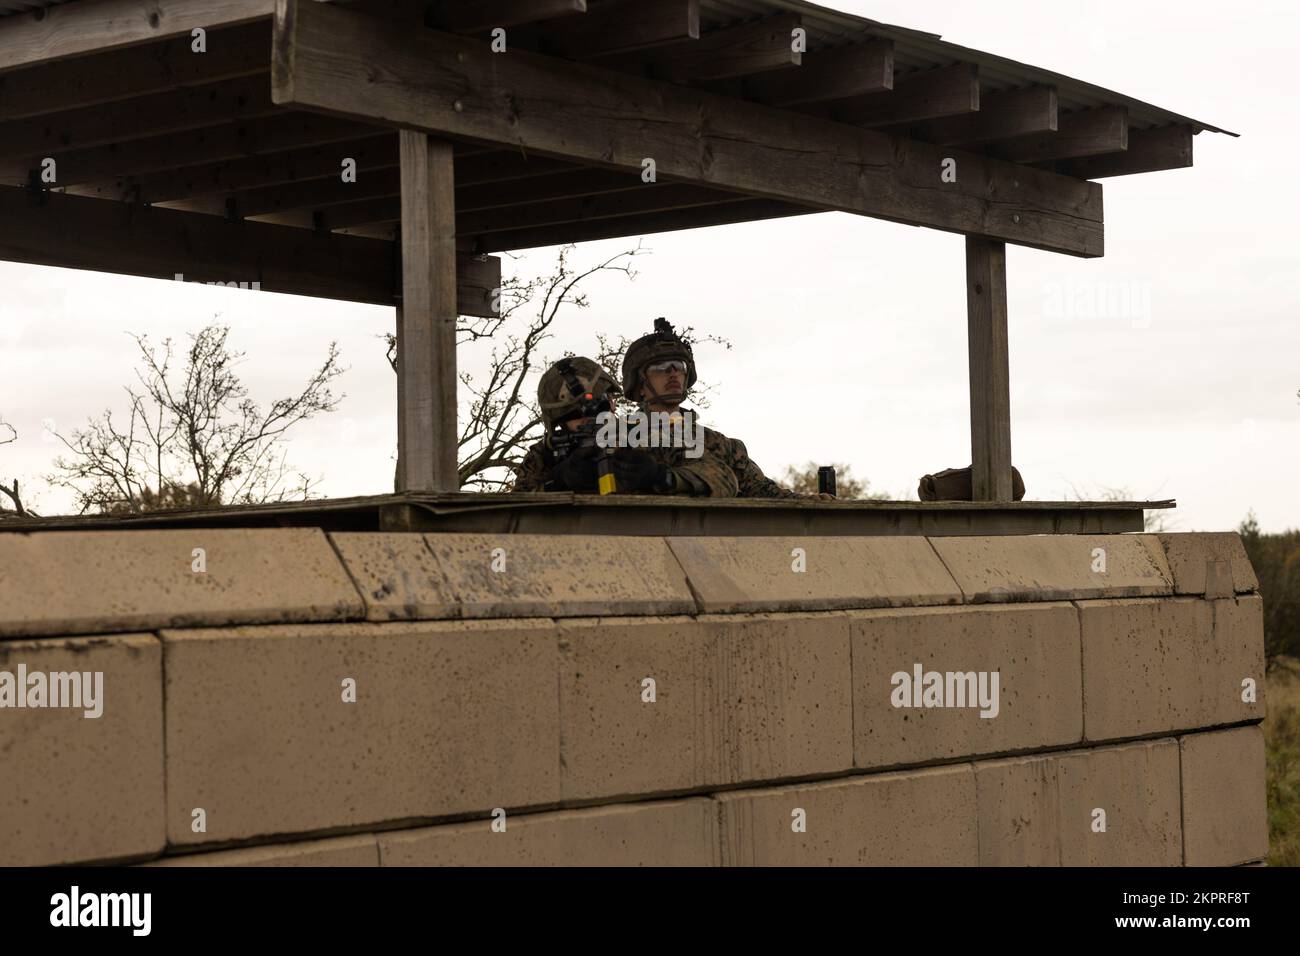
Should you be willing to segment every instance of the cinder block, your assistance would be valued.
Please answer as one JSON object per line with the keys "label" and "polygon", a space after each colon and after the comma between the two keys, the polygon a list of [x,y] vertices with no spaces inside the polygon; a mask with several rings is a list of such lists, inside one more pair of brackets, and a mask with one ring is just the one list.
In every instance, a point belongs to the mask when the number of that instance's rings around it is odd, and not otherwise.
{"label": "cinder block", "polygon": [[1162,533],[1157,536],[1165,550],[1172,574],[1175,594],[1205,595],[1207,591],[1207,578],[1214,578],[1213,568],[1219,562],[1228,562],[1231,588],[1238,593],[1258,591],[1258,581],[1239,534],[1235,532],[1214,533]]}
{"label": "cinder block", "polygon": [[[781,788],[730,791],[714,795],[721,812],[723,866],[972,866],[977,864],[976,796],[971,764],[958,766],[854,777],[839,781]],[[801,820],[805,832],[795,832]]]}
{"label": "cinder block", "polygon": [[358,533],[332,533],[330,538],[355,582],[366,605],[366,618],[372,621],[450,619],[460,617],[459,604],[445,575],[426,543],[424,535],[413,533],[362,532]]}
{"label": "cinder block", "polygon": [[668,544],[684,568],[704,612],[787,611],[961,604],[961,592],[925,537],[837,537],[793,536],[789,537],[669,537]]}
{"label": "cinder block", "polygon": [[374,834],[278,844],[205,853],[195,853],[161,859],[144,865],[154,867],[374,867],[379,865],[378,843]]}
{"label": "cinder block", "polygon": [[511,816],[505,817],[505,831],[494,833],[488,820],[379,835],[383,866],[717,866],[719,853],[718,824],[714,803],[705,797],[681,800]]}
{"label": "cinder block", "polygon": [[929,539],[969,603],[1044,601],[1171,594],[1172,582],[1163,549],[1152,535],[1113,534],[1109,535],[1032,535],[933,537]]}
{"label": "cinder block", "polygon": [[[164,846],[163,725],[161,648],[153,635],[133,634],[109,637],[0,642],[0,754],[0,866],[36,866],[118,860],[159,853]],[[44,697],[25,697],[25,702],[54,702],[48,691],[51,673],[91,673],[92,695],[98,698],[89,709],[83,690],[79,707],[15,708],[19,687],[35,688],[34,674],[43,674]],[[58,679],[61,700],[67,697],[68,684]],[[99,717],[85,717],[86,710],[101,712]],[[19,667],[26,669],[21,684]]]}
{"label": "cinder block", "polygon": [[1182,777],[1182,802],[1185,864],[1189,866],[1226,866],[1262,859],[1268,854],[1265,741],[1262,729],[1256,726],[1186,735],[1180,738]]}
{"label": "cinder block", "polygon": [[[1081,740],[1083,728],[1079,625],[1077,611],[1069,602],[1045,604],[860,611],[847,613],[851,628],[854,701],[855,766],[862,768],[917,764],[935,760],[1072,744]],[[926,681],[915,687],[915,666],[920,664],[923,672],[941,675],[941,706],[913,706],[914,694],[921,695]],[[979,688],[993,704],[981,707]],[[974,686],[963,675],[973,675]]]}
{"label": "cinder block", "polygon": [[[561,769],[563,798],[573,799],[687,791],[706,787],[844,771],[852,767],[851,700],[848,625],[842,614],[740,615],[726,617],[579,620],[560,623],[562,746]],[[647,702],[650,687],[645,680],[654,680],[654,702]]]}
{"label": "cinder block", "polygon": [[465,618],[536,616],[643,615],[693,613],[697,608],[681,568],[662,538],[625,536],[508,534],[429,534],[426,539]]}
{"label": "cinder block", "polygon": [[[287,529],[199,529],[63,532],[0,535],[0,563],[7,571],[0,579],[0,636],[99,633],[160,628],[264,622],[329,621],[361,617],[364,611],[356,590],[322,530]],[[206,570],[194,570],[201,558]]]}
{"label": "cinder block", "polygon": [[980,866],[1178,866],[1181,860],[1178,742],[1171,739],[1032,757],[977,762],[974,766],[978,803]]}
{"label": "cinder block", "polygon": [[1264,718],[1262,694],[1254,703],[1243,701],[1243,680],[1249,678],[1262,685],[1262,626],[1254,596],[1215,602],[1189,598],[1079,601],[1083,651],[1084,739],[1095,741],[1199,728]]}
{"label": "cinder block", "polygon": [[[166,659],[168,837],[172,844],[219,842],[272,834],[288,834],[558,802],[559,795],[556,636],[551,621],[519,620],[507,622],[448,622],[276,627],[162,632]],[[192,831],[194,809],[206,812],[206,833]],[[356,703],[344,702],[343,680],[355,679]]]}

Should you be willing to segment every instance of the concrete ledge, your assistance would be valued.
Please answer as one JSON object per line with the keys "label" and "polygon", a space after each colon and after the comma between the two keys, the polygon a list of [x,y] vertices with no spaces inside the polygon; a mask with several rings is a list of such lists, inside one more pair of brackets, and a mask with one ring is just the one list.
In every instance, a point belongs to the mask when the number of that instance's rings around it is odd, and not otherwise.
{"label": "concrete ledge", "polygon": [[[160,628],[272,622],[345,620],[365,613],[358,594],[322,531],[288,528],[271,530],[198,529],[186,530],[13,533],[0,534],[0,566],[7,570],[0,578],[0,637],[121,632]],[[206,570],[195,571],[195,549],[202,549]]]}
{"label": "concrete ledge", "polygon": [[667,543],[685,570],[703,612],[788,611],[960,604],[963,595],[925,537],[834,537],[792,536],[788,537],[672,537]]}
{"label": "concrete ledge", "polygon": [[971,537],[932,537],[931,542],[969,603],[1045,601],[1172,594],[1172,580],[1163,549],[1153,535],[1035,535],[1029,536]]}
{"label": "concrete ledge", "polygon": [[713,802],[705,797],[682,800],[512,816],[504,818],[505,832],[493,832],[491,820],[379,835],[380,850],[383,866],[717,866],[719,848],[717,815]]}
{"label": "concrete ledge", "polygon": [[[549,620],[295,626],[165,632],[168,835],[171,844],[186,845],[301,832],[558,802],[558,707],[555,629]],[[206,832],[195,833],[191,824],[196,807],[206,812]],[[343,679],[355,679],[356,703],[343,702]]]}
{"label": "concrete ledge", "polygon": [[988,761],[975,764],[979,825],[980,866],[1179,866],[1182,854],[1179,791],[1179,755],[1177,742],[1173,739],[1034,757]]}
{"label": "concrete ledge", "polygon": [[152,867],[371,867],[380,865],[377,838],[372,834],[324,839],[213,852],[189,854],[161,859],[144,865]]}
{"label": "concrete ledge", "polygon": [[432,534],[425,538],[456,600],[460,615],[467,618],[538,616],[641,615],[693,613],[697,608],[682,570],[662,538],[626,536],[585,536]]}
{"label": "concrete ledge", "polygon": [[457,618],[461,616],[460,607],[448,581],[421,534],[372,532],[350,533],[335,532],[329,536],[358,589],[366,606],[366,619],[377,622],[400,620],[433,620]]}
{"label": "concrete ledge", "polygon": [[[87,718],[85,708],[12,708],[0,708],[0,866],[38,866],[117,860],[158,854],[165,844],[164,824],[162,657],[159,641],[152,635],[133,634],[109,637],[0,642],[0,681],[0,700],[19,690],[19,666],[25,668],[24,683],[38,672],[48,688],[50,672],[103,673],[98,685],[100,717]],[[26,699],[52,704],[51,695]],[[62,700],[65,683],[58,681]]]}
{"label": "concrete ledge", "polygon": [[1185,861],[1188,866],[1228,866],[1265,858],[1268,852],[1265,743],[1262,729],[1258,726],[1180,736]]}
{"label": "concrete ledge", "polygon": [[[848,625],[839,615],[748,615],[727,617],[579,620],[560,623],[561,763],[562,791],[565,800],[659,793],[844,771],[852,767],[852,725]],[[654,680],[655,701],[648,703],[648,680]]]}
{"label": "concrete ledge", "polygon": [[[1258,591],[1258,581],[1239,534],[1235,532],[1216,533],[1185,533],[1157,535],[1165,551],[1173,577],[1175,594],[1207,595],[1207,583],[1210,597],[1227,596],[1233,592],[1242,593]],[[1222,584],[1215,579],[1224,578]]]}
{"label": "concrete ledge", "polygon": [[[1079,601],[1082,636],[1085,740],[1095,741],[1196,729],[1263,718],[1262,618],[1255,615],[1257,596],[1248,596],[1239,607],[1233,600],[1211,602],[1191,597],[1156,599]],[[1254,704],[1243,701],[1243,679],[1255,679],[1258,697]]]}
{"label": "concrete ledge", "polygon": [[[847,612],[851,633],[854,707],[854,766],[863,768],[922,763],[935,760],[1073,744],[1083,738],[1083,702],[1078,613],[1070,603]],[[915,698],[923,703],[922,686],[913,688],[916,663],[926,672],[939,673],[946,692],[948,672],[954,674],[952,686],[966,698],[968,687],[960,675],[971,673],[977,685],[982,672],[986,691],[992,691],[991,674],[998,673],[996,708],[979,706],[977,693],[963,700],[938,698],[944,706],[911,706]],[[898,672],[907,676],[907,684],[892,679]]]}
{"label": "concrete ledge", "polygon": [[[723,866],[972,866],[978,863],[975,784],[971,765],[872,775],[827,783],[723,793],[715,796],[721,816]],[[799,811],[803,812],[804,833],[794,831]]]}

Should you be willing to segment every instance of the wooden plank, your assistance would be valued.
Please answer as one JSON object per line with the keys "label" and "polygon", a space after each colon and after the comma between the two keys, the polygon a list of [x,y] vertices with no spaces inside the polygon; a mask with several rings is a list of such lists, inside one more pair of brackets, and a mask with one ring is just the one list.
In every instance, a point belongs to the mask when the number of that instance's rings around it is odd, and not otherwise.
{"label": "wooden plank", "polygon": [[548,23],[538,39],[540,48],[547,53],[574,60],[591,59],[696,39],[700,36],[698,0],[619,0],[591,10],[581,17],[572,17]]}
{"label": "wooden plank", "polygon": [[974,64],[960,63],[954,65],[930,70],[903,78],[896,77],[893,90],[835,104],[830,114],[838,121],[862,127],[888,126],[977,112],[980,108],[978,69]]}
{"label": "wooden plank", "polygon": [[616,218],[590,220],[558,226],[546,226],[495,232],[474,238],[473,249],[483,252],[507,251],[577,242],[629,237],[811,214],[821,210],[764,199],[748,199],[735,202]]}
{"label": "wooden plank", "polygon": [[966,269],[968,316],[969,383],[971,426],[973,499],[988,501],[1012,501],[1012,486],[1009,405],[1009,363],[1007,324],[1005,247],[1003,243],[969,236],[966,241]]}
{"label": "wooden plank", "polygon": [[[58,182],[65,186],[96,182],[122,176],[133,176],[197,165],[208,164],[353,139],[377,133],[373,124],[305,113],[288,113],[281,111],[270,117],[145,139],[75,150],[57,150],[50,153],[58,162]],[[28,171],[39,166],[41,155],[34,155],[0,161],[0,183],[21,184],[28,180]]]}
{"label": "wooden plank", "polygon": [[51,156],[60,150],[82,149],[209,127],[236,120],[281,115],[283,111],[272,103],[266,75],[262,74],[212,85],[172,90],[135,99],[79,108],[0,124],[0,158],[9,159],[32,155]]}
{"label": "wooden plank", "polygon": [[866,95],[891,90],[893,86],[894,70],[893,42],[886,39],[876,39],[862,44],[804,53],[799,70],[786,70],[749,77],[744,84],[745,94],[755,101],[778,107],[789,107]]}
{"label": "wooden plank", "polygon": [[1015,162],[1030,163],[1089,156],[1125,151],[1128,147],[1128,113],[1124,106],[1071,112],[1059,115],[1057,132],[1021,138],[993,144],[990,150],[993,155]]}
{"label": "wooden plank", "polygon": [[441,0],[434,4],[433,22],[438,28],[458,33],[482,33],[498,27],[504,28],[587,12],[587,0]]}
{"label": "wooden plank", "polygon": [[[361,117],[583,163],[640,171],[646,158],[654,159],[660,178],[996,239],[1083,256],[1102,255],[1102,195],[1095,183],[1086,188],[1071,178],[762,105],[731,100],[689,88],[516,51],[508,56],[490,53],[481,43],[433,31],[410,31],[327,6],[282,0],[277,15],[273,78],[276,103]],[[942,159],[959,157],[957,181],[941,183]]]}
{"label": "wooden plank", "polygon": [[151,0],[78,0],[73,3],[62,4],[0,19],[0,72],[92,53],[100,53],[190,34],[195,27],[212,30],[271,17],[274,0],[167,0],[166,4]]}
{"label": "wooden plank", "polygon": [[476,236],[493,232],[595,220],[713,205],[718,203],[743,200],[748,197],[700,186],[664,183],[651,185],[642,185],[640,189],[588,196],[576,199],[560,199],[465,214],[457,217],[458,232]]}
{"label": "wooden plank", "polygon": [[801,26],[801,17],[793,14],[780,14],[762,20],[701,34],[699,39],[651,50],[623,63],[637,62],[648,65],[651,75],[673,82],[683,83],[726,79],[801,65],[801,54],[793,50],[793,30]]}
{"label": "wooden plank", "polygon": [[1130,130],[1128,134],[1128,148],[1124,152],[1062,161],[1054,164],[1056,172],[1084,179],[1094,179],[1193,166],[1193,129],[1189,126],[1170,126],[1146,130]]}
{"label": "wooden plank", "polygon": [[973,145],[1009,138],[1056,131],[1058,123],[1057,91],[1054,87],[1039,86],[1022,89],[982,94],[978,112],[915,124],[907,128],[911,136],[940,145]]}
{"label": "wooden plank", "polygon": [[399,489],[438,492],[457,491],[457,410],[454,183],[452,145],[415,131],[402,130],[399,134],[402,216],[401,234],[402,270],[402,301],[397,320],[401,338],[398,343]]}
{"label": "wooden plank", "polygon": [[[315,235],[309,231],[251,222],[229,223],[218,217],[53,193],[34,198],[21,188],[0,186],[0,260],[172,280],[180,272],[187,282],[260,283],[260,290],[390,305],[397,299],[397,248],[395,243],[341,236]],[[500,286],[499,261],[474,262],[464,255],[457,260],[458,309],[465,315],[490,315],[491,290]]]}
{"label": "wooden plank", "polygon": [[0,122],[139,97],[174,89],[215,83],[269,72],[271,28],[269,19],[243,26],[208,32],[207,53],[192,53],[189,35],[159,43],[0,74]]}

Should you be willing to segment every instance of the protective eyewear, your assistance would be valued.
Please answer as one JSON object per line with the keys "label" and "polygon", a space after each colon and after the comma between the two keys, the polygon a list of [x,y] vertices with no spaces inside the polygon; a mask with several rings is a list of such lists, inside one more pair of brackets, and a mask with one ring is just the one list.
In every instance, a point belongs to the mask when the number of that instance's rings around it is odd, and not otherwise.
{"label": "protective eyewear", "polygon": [[672,373],[674,372],[685,375],[687,371],[687,364],[679,360],[670,360],[647,365],[646,372],[663,373]]}

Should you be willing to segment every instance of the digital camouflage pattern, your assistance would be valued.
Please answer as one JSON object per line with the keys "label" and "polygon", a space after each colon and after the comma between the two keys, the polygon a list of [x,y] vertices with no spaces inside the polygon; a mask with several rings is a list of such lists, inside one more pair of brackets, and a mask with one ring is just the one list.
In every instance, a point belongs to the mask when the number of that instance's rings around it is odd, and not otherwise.
{"label": "digital camouflage pattern", "polygon": [[[554,421],[579,408],[579,397],[572,394],[565,380],[565,376],[560,367],[563,359],[552,365],[542,376],[538,385],[538,407],[542,414],[544,424],[549,429]],[[620,388],[608,373],[594,360],[581,356],[574,356],[567,360],[571,369],[585,390],[598,398],[607,393],[618,396]]]}

